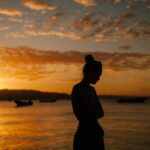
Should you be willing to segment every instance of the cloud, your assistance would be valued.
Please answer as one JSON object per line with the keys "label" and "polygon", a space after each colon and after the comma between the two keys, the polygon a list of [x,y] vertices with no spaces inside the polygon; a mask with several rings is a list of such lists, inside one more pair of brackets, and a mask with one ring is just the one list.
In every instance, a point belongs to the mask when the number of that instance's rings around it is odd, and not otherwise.
{"label": "cloud", "polygon": [[37,31],[31,30],[33,31],[27,31],[27,34],[31,36],[57,36],[61,38],[63,38],[63,37],[75,40],[83,40],[84,38],[85,37],[81,35],[74,32],[70,32],[56,31]]}
{"label": "cloud", "polygon": [[28,36],[23,32],[10,32],[6,35],[5,36],[6,38],[10,38],[17,39],[26,38]]}
{"label": "cloud", "polygon": [[[34,36],[41,36],[39,35],[44,36],[48,36],[48,35],[50,36],[54,34],[55,33],[50,33],[55,31],[53,30],[61,30],[62,27],[64,22],[64,19],[62,23],[62,17],[65,17],[65,13],[63,12],[57,12],[50,15],[45,16],[47,17],[42,17],[35,20],[25,20],[23,26],[25,30],[26,30],[28,35],[32,35],[32,32]],[[61,19],[61,21],[59,20]]]}
{"label": "cloud", "polygon": [[4,21],[5,20],[4,17],[0,17],[0,22]]}
{"label": "cloud", "polygon": [[88,30],[88,32],[92,31],[95,27],[99,23],[100,19],[92,19],[92,18],[94,15],[94,13],[90,13],[88,14],[82,18],[80,19],[76,19],[71,26],[72,26],[72,28],[82,31],[87,32]]}
{"label": "cloud", "polygon": [[122,19],[123,17],[124,21],[137,17],[137,15],[131,12],[126,12],[128,13],[123,13],[121,16]]}
{"label": "cloud", "polygon": [[127,45],[121,45],[119,48],[119,49],[124,50],[128,50],[132,47],[131,46]]}
{"label": "cloud", "polygon": [[110,0],[108,1],[112,4],[117,4],[123,1],[121,0]]}
{"label": "cloud", "polygon": [[[133,40],[145,38],[149,37],[149,23],[145,21],[139,21],[138,18],[137,14],[130,12],[123,13],[118,16],[114,17],[109,14],[109,16],[107,13],[107,19],[99,19],[98,16],[100,12],[96,12],[98,13],[89,13],[82,17],[77,18],[73,18],[69,23],[68,26],[66,22],[66,25],[63,29],[65,30],[67,26],[67,31],[73,33],[77,35],[81,34],[81,37],[83,38],[75,38],[73,39],[80,40],[85,40],[90,38],[98,42],[118,41],[123,39],[128,40]],[[49,29],[52,29],[52,22],[54,21],[50,21],[50,24],[47,23],[47,26],[49,26]],[[55,28],[57,27],[55,23]]]}
{"label": "cloud", "polygon": [[19,18],[16,16],[11,16],[9,17],[0,17],[0,22],[1,22],[5,23],[3,22],[10,23],[10,22],[13,23],[25,23],[26,21],[26,20],[19,17]]}
{"label": "cloud", "polygon": [[[5,47],[1,47],[0,50],[0,71],[1,69],[0,77],[9,77],[27,80],[37,80],[45,77],[53,73],[60,73],[58,68],[62,69],[61,68],[62,64],[66,67],[63,68],[68,68],[70,65],[75,66],[80,66],[80,69],[84,62],[84,57],[87,53],[88,54],[92,52],[68,51],[63,52],[48,50],[41,50],[35,49],[28,47],[21,47],[13,48]],[[149,54],[125,53],[113,53],[97,52],[93,52],[92,53],[97,60],[101,60],[104,66],[104,69],[109,69],[110,70],[117,71],[138,70],[145,71],[150,68],[150,56]]]}
{"label": "cloud", "polygon": [[10,27],[8,26],[1,26],[0,24],[0,31],[5,31],[10,29]]}
{"label": "cloud", "polygon": [[91,6],[95,6],[96,4],[96,0],[74,0],[75,2],[85,6],[87,7]]}
{"label": "cloud", "polygon": [[[11,22],[19,24],[17,32],[13,31],[7,33],[7,37],[17,38],[21,37],[22,38],[32,36],[36,37],[37,36],[56,36],[62,38],[67,38],[73,40],[87,40],[91,39],[97,42],[114,42],[122,40],[130,40],[145,39],[149,38],[150,34],[149,21],[140,21],[139,16],[132,11],[123,12],[115,16],[109,12],[105,12],[98,10],[95,11],[89,11],[89,13],[85,12],[81,15],[75,16],[71,16],[65,12],[56,11],[51,14],[47,14],[41,17],[41,16],[28,22],[26,22],[27,19],[15,17],[4,18],[0,18],[0,21],[4,21],[8,23]],[[40,11],[46,11],[50,9],[49,4],[44,2],[32,0],[23,0],[22,3],[24,6],[28,4],[33,4],[31,9],[37,9]],[[118,3],[122,1],[110,1],[113,3]],[[22,32],[22,35],[19,35],[19,32]],[[2,12],[0,8],[0,15]],[[88,2],[87,0],[83,2]],[[97,1],[92,1],[95,2]]]}
{"label": "cloud", "polygon": [[49,19],[52,20],[56,20],[66,15],[64,14],[66,13],[60,12],[58,12],[54,14],[49,16]]}
{"label": "cloud", "polygon": [[1,8],[0,10],[0,14],[10,16],[22,16],[23,14],[23,12],[19,10],[13,9],[5,9],[7,8],[3,9]]}
{"label": "cloud", "polygon": [[95,36],[95,38],[97,42],[112,41],[118,41],[123,39],[127,40],[131,40],[144,39],[149,38],[150,34],[149,21],[141,21],[137,19],[137,15],[133,13],[124,13],[119,16],[113,19],[109,19],[109,21],[101,22],[100,23],[99,27],[94,30],[93,29],[93,34],[90,35]]}
{"label": "cloud", "polygon": [[26,21],[20,18],[12,17],[10,17],[10,19],[9,17],[7,21],[17,23],[22,23]]}
{"label": "cloud", "polygon": [[0,3],[6,2],[8,0],[0,0]]}
{"label": "cloud", "polygon": [[141,35],[139,31],[135,31],[135,30],[131,28],[129,28],[125,29],[122,33],[122,36],[123,34],[124,38],[129,39],[136,39],[140,38]]}
{"label": "cloud", "polygon": [[29,8],[33,10],[41,11],[54,10],[58,8],[57,6],[54,6],[41,1],[33,0],[22,0],[22,5],[24,5],[24,6]]}
{"label": "cloud", "polygon": [[49,30],[48,31],[53,29],[58,28],[60,29],[62,25],[62,23],[60,21],[61,18],[65,16],[65,13],[63,12],[57,12],[53,14],[48,16],[45,20],[43,20],[40,26],[42,28],[45,30]]}

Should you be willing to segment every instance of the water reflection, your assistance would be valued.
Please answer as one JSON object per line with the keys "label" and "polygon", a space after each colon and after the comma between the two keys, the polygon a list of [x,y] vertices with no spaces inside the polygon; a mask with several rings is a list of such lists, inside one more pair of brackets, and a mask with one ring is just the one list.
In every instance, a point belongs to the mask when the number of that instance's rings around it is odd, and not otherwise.
{"label": "water reflection", "polygon": [[[54,103],[41,103],[43,104],[35,103],[34,107],[29,107],[15,108],[14,103],[8,102],[0,102],[0,150],[72,150],[72,141],[75,130],[76,130],[77,122],[75,118],[72,113],[71,103],[69,101],[59,102]],[[106,150],[122,150],[126,149],[131,150],[135,149],[138,150],[149,150],[149,139],[150,135],[149,126],[150,122],[149,118],[150,114],[150,104],[134,105],[122,105],[115,103],[103,101],[103,105],[106,111],[105,114],[105,119],[103,119],[101,123],[105,130],[106,134],[105,138],[106,146]]]}

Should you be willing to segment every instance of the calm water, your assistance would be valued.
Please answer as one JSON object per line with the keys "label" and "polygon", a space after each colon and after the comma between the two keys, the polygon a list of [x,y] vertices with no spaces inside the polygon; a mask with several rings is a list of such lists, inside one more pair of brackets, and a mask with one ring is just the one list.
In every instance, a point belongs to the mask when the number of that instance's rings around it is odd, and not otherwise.
{"label": "calm water", "polygon": [[[16,108],[14,102],[0,102],[0,150],[72,150],[72,142],[73,136],[77,126],[77,121],[73,115],[70,101],[58,101],[55,103],[40,103],[36,102],[33,106],[28,107]],[[101,124],[105,131],[105,138],[106,150],[150,150],[150,103],[148,102],[144,104],[117,104],[116,102],[108,100],[103,100],[102,102],[105,112],[105,117],[102,119]]]}

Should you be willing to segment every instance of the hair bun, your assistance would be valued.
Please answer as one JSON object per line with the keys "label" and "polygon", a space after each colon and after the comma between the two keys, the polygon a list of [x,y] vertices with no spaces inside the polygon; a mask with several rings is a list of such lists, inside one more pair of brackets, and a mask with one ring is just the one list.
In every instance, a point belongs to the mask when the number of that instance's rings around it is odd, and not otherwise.
{"label": "hair bun", "polygon": [[85,58],[85,62],[90,63],[94,61],[94,59],[92,55],[86,55]]}

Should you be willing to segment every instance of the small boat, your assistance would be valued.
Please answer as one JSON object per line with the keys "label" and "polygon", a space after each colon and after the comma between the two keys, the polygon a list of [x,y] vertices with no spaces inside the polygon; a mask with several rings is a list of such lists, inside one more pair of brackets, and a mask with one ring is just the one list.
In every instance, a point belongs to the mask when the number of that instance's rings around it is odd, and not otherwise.
{"label": "small boat", "polygon": [[125,97],[127,98],[121,98],[116,102],[121,103],[145,103],[145,102],[147,98],[145,97],[133,97],[135,98],[131,97],[133,98]]}
{"label": "small boat", "polygon": [[50,99],[46,99],[40,100],[38,101],[42,103],[51,102],[56,102],[57,98],[52,98]]}
{"label": "small boat", "polygon": [[14,102],[15,102],[17,107],[26,106],[33,105],[33,102],[30,100],[14,100]]}

